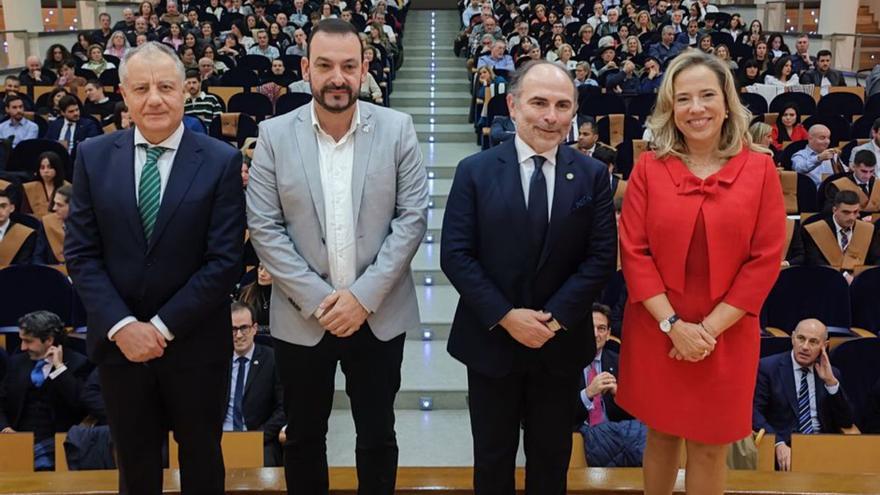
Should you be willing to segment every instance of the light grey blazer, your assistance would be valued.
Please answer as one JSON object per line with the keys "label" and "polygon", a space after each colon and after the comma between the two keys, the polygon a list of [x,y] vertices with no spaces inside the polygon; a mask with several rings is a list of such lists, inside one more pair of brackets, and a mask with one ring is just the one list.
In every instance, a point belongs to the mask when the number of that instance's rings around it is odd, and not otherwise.
{"label": "light grey blazer", "polygon": [[[273,278],[270,318],[271,334],[278,339],[298,345],[315,346],[326,332],[313,315],[321,301],[333,291],[329,278],[328,252],[325,243],[326,226],[316,133],[312,125],[310,103],[284,115],[261,122],[247,189],[247,214],[250,237],[257,254]],[[366,319],[378,340],[387,341],[409,330],[417,329],[420,323],[417,299],[410,264],[427,229],[427,176],[411,117],[407,114],[359,101],[360,123],[355,134],[352,192],[353,216],[355,226],[357,279],[349,289],[364,306],[373,311]]]}

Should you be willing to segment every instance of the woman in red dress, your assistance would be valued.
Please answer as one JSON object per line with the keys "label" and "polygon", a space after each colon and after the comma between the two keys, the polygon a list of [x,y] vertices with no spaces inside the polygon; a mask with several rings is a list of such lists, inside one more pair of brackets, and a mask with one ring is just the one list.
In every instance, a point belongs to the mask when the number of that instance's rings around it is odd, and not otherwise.
{"label": "woman in red dress", "polygon": [[748,130],[750,115],[739,101],[731,73],[717,58],[692,50],[675,58],[666,73],[650,123],[655,152],[643,153],[631,176],[620,222],[621,261],[630,297],[624,317],[617,403],[644,422],[649,429],[644,461],[645,494],[672,494],[678,468],[681,439],[687,441],[687,494],[723,494],[728,444],[750,434],[753,395],[759,356],[759,311],[778,274],[784,239],[785,211],[780,183],[771,157],[753,149]]}

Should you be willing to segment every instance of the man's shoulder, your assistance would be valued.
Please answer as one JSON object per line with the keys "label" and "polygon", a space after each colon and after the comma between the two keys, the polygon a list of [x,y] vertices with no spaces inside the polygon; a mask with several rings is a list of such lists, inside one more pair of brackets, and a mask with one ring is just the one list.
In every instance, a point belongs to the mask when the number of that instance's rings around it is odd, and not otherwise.
{"label": "man's shoulder", "polygon": [[398,126],[405,125],[411,118],[409,114],[393,109],[367,102],[362,101],[358,103],[361,106],[362,114],[364,110],[373,114],[372,119],[379,124],[392,124]]}
{"label": "man's shoulder", "polygon": [[[126,133],[134,134],[132,129],[105,134],[99,135],[79,143],[78,148],[78,153],[84,158],[95,149],[102,150],[115,145],[117,141],[126,137]],[[55,124],[63,119],[58,119],[51,124]],[[102,156],[100,162],[106,162]],[[58,124],[57,129],[62,128]],[[92,125],[94,125],[94,123],[87,121]],[[50,123],[50,129],[52,128]]]}
{"label": "man's shoulder", "polygon": [[774,369],[779,366],[782,361],[790,356],[790,351],[785,351],[785,352],[774,354],[760,359],[759,364],[759,370],[764,373],[768,373]]}

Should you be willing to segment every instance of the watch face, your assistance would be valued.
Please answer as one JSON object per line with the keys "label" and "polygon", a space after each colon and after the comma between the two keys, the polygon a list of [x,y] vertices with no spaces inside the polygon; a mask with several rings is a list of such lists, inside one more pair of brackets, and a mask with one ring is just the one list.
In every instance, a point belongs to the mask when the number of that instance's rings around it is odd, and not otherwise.
{"label": "watch face", "polygon": [[664,320],[660,322],[660,328],[663,332],[667,333],[671,330],[671,326],[672,326],[668,320]]}

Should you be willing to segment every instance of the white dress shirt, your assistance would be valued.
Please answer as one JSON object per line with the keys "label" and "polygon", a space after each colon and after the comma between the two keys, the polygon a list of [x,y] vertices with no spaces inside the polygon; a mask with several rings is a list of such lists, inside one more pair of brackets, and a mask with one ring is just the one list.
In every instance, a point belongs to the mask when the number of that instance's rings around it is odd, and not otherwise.
{"label": "white dress shirt", "polygon": [[[234,431],[233,419],[234,397],[236,383],[239,372],[244,374],[243,382],[246,386],[249,370],[253,363],[253,357],[255,345],[252,345],[247,353],[241,356],[233,352],[232,358],[230,387],[228,397],[227,409],[223,425],[223,431]],[[236,361],[239,357],[243,357],[247,358],[242,371],[242,365]],[[243,427],[246,432],[247,430],[246,423]]]}
{"label": "white dress shirt", "polygon": [[[159,158],[156,163],[160,176],[160,204],[169,179],[173,163],[184,132],[184,127],[182,122],[175,131],[166,139],[156,145],[168,149]],[[135,157],[134,163],[135,195],[135,201],[139,202],[139,186],[142,172],[147,160],[147,150],[139,146],[142,144],[151,145],[136,127],[134,131]],[[150,321],[168,341],[174,340],[174,336],[158,315],[155,315]],[[108,339],[113,340],[114,335],[127,324],[138,321],[134,316],[127,316],[114,325],[108,333]]]}
{"label": "white dress shirt", "polygon": [[346,289],[354,283],[357,275],[356,260],[355,228],[353,214],[352,181],[354,155],[355,131],[360,123],[359,114],[359,105],[357,103],[350,127],[344,136],[338,142],[321,128],[314,108],[314,103],[309,103],[313,127],[316,133],[318,148],[318,162],[323,192],[325,216],[325,236],[328,258],[330,281],[335,289]]}
{"label": "white dress shirt", "polygon": [[56,379],[60,375],[67,370],[66,365],[62,363],[61,365],[53,370],[53,365],[51,359],[44,357],[46,363],[42,366],[41,371],[44,378],[48,378],[52,380]]}
{"label": "white dress shirt", "polygon": [[[807,376],[807,381],[809,397],[811,419],[814,432],[821,432],[821,425],[818,418],[818,413],[816,400],[815,367],[810,367],[811,372]],[[803,367],[794,359],[794,352],[792,351],[791,355],[796,391],[795,389],[796,397],[800,387],[801,375],[800,369]],[[829,395],[836,395],[839,389],[839,383],[833,386],[824,385]]]}
{"label": "white dress shirt", "polygon": [[70,135],[75,136],[76,127],[77,123],[65,120],[65,122],[62,126],[60,134],[57,138],[58,141],[65,140],[68,133],[68,128],[70,128]]}
{"label": "white dress shirt", "polygon": [[[520,167],[522,187],[525,199],[526,207],[528,208],[529,193],[531,176],[535,166],[533,158],[537,153],[517,135],[514,139],[517,154]],[[540,155],[546,159],[542,167],[542,171],[545,178],[547,193],[548,206],[547,210],[548,214],[548,223],[551,217],[555,185],[555,162],[558,145]]]}
{"label": "white dress shirt", "polygon": [[11,225],[11,220],[7,219],[7,221],[2,225],[0,225],[0,241],[2,241],[5,237],[6,233]]}

